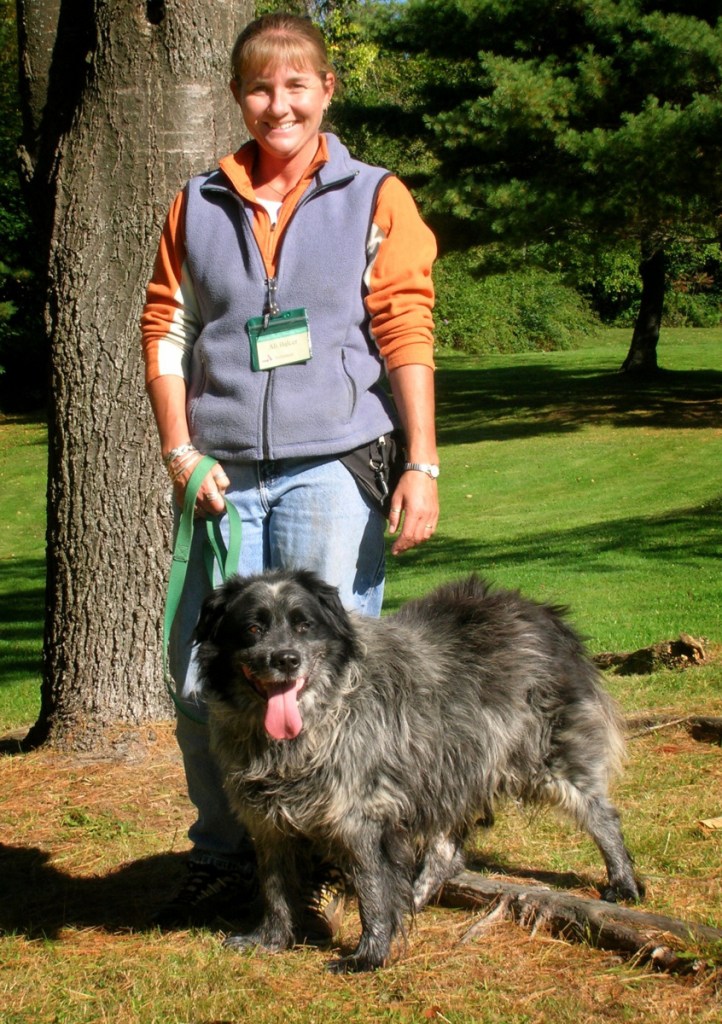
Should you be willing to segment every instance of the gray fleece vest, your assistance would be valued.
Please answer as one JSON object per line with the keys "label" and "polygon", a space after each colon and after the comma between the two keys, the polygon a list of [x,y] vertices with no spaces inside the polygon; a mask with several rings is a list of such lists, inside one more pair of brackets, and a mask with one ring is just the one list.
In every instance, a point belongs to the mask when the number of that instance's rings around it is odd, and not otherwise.
{"label": "gray fleece vest", "polygon": [[369,319],[365,309],[363,276],[367,263],[366,247],[379,185],[389,172],[355,161],[334,136],[327,136],[330,158],[302,196],[285,231],[277,258],[276,299],[281,311],[304,307],[308,310],[313,357],[306,363],[253,372],[246,322],[264,313],[269,288],[261,254],[252,230],[252,214],[220,170],[194,178],[187,185],[186,242],[188,271],[196,294],[202,327],[193,349],[188,397],[188,416],[192,439],[198,448],[218,458],[245,461],[327,456],[348,451],[392,429],[397,423],[393,406],[382,386],[383,366],[368,328]]}

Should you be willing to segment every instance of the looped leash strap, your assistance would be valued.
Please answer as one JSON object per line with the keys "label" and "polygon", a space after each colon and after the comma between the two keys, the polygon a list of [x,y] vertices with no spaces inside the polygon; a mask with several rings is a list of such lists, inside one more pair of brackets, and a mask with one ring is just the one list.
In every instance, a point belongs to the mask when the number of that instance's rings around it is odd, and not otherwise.
{"label": "looped leash strap", "polygon": [[[195,721],[204,724],[204,720],[192,714],[179,698],[168,665],[168,651],[172,626],[178,609],[184,588],[194,531],[194,510],[199,489],[206,475],[217,463],[211,456],[203,456],[191,474],[186,488],[183,506],[175,541],[169,579],[163,626],[163,673],[166,686],[176,707],[181,713]],[[210,583],[214,586],[214,566],[217,562],[223,582],[237,571],[241,545],[241,520],[238,511],[228,500],[224,499],[228,518],[229,540],[227,548],[222,536],[218,516],[206,520],[206,542],[204,546],[204,559]]]}

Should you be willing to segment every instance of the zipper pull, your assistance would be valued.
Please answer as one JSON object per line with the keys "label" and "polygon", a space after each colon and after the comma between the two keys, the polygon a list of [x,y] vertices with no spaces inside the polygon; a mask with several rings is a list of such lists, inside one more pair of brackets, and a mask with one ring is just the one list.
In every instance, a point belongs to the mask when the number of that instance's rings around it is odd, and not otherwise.
{"label": "zipper pull", "polygon": [[277,278],[273,277],[266,280],[266,286],[267,292],[266,303],[263,312],[263,330],[267,329],[270,317],[277,316],[280,312],[280,308],[277,303],[276,299],[277,283]]}

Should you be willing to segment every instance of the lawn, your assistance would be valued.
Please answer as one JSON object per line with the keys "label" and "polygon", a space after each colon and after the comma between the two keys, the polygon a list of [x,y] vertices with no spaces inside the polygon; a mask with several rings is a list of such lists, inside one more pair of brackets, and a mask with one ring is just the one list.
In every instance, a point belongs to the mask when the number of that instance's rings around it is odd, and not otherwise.
{"label": "lawn", "polygon": [[[444,1021],[453,1024],[561,1024],[565,1022],[719,1021],[722,1017],[721,950],[694,948],[688,975],[660,976],[608,953],[501,922],[473,942],[460,942],[478,915],[471,911],[430,908],[414,924],[397,963],[373,976],[341,978],[326,973],[327,953],[305,948],[274,957],[244,956],[222,949],[214,931],[160,933],[149,925],[149,913],[173,888],[181,869],[189,814],[170,722],[145,729],[127,761],[98,761],[45,751],[0,757],[0,879],[0,1018],[4,1024],[73,1024],[112,1021],[116,1024],[241,1024]],[[647,710],[651,716],[722,715],[722,629],[719,594],[722,428],[722,331],[665,331],[659,354],[665,372],[643,389],[618,374],[628,338],[612,332],[576,351],[472,359],[440,354],[438,378],[442,521],[434,542],[389,564],[387,609],[443,580],[472,570],[540,599],[566,603],[593,652],[630,650],[685,633],[705,638],[709,661],[701,667],[633,676],[607,675],[607,684],[627,713]],[[702,823],[722,816],[722,749],[690,738],[683,723],[664,725],[630,736],[628,768],[615,793],[628,842],[648,887],[645,909],[722,928],[721,833]],[[0,532],[1,728],[17,730],[31,723],[37,708],[43,605],[45,429],[34,420],[0,420]],[[587,839],[552,814],[529,814],[509,806],[491,830],[478,833],[473,850],[491,872],[521,881],[538,876],[581,895],[594,895],[603,872],[598,854]],[[360,924],[352,903],[339,941],[342,952],[351,949]]]}

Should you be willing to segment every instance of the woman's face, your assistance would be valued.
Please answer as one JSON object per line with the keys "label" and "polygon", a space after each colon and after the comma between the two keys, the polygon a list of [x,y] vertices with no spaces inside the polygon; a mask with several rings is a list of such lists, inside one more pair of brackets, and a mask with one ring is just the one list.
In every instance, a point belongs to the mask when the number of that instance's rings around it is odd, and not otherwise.
{"label": "woman's face", "polygon": [[317,148],[319,130],[324,112],[333,95],[335,80],[330,73],[324,82],[311,67],[301,70],[287,66],[281,66],[274,69],[267,68],[257,76],[231,83],[233,94],[241,109],[245,124],[251,135],[266,154],[285,163],[303,154],[310,162]]}

